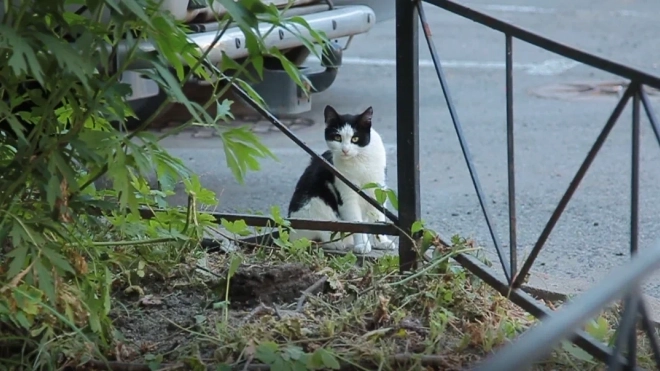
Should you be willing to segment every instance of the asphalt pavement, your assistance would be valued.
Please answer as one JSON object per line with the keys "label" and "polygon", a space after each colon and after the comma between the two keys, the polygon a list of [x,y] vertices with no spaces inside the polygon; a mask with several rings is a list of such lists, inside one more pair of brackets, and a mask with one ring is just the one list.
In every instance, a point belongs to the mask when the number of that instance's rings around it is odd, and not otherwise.
{"label": "asphalt pavement", "polygon": [[[514,84],[519,258],[525,258],[617,102],[615,95],[565,97],[561,100],[538,96],[540,91],[554,85],[581,82],[604,83],[624,81],[617,77],[570,61],[520,41],[514,41]],[[504,38],[503,34],[426,4],[427,15],[452,93],[501,241],[508,249]],[[560,220],[534,266],[535,271],[591,284],[628,259],[629,240],[631,121],[632,110],[628,106]],[[523,0],[473,1],[464,4],[568,44],[660,75],[660,26],[655,19],[660,12],[660,2],[653,0],[552,1],[530,6]],[[459,234],[477,240],[495,261],[492,245],[424,40],[420,38],[420,105],[422,217],[427,224],[447,235]],[[355,38],[345,54],[345,64],[332,88],[313,97],[313,111],[301,115],[317,122],[294,132],[320,154],[324,149],[322,110],[329,103],[340,112],[357,113],[372,105],[374,109],[374,127],[382,135],[389,152],[388,185],[396,189],[396,147],[395,24],[393,20],[377,24],[369,33]],[[216,209],[225,212],[267,212],[272,204],[285,210],[297,179],[308,162],[308,156],[281,133],[263,134],[263,142],[275,153],[279,161],[262,161],[262,170],[248,175],[244,186],[237,183],[227,167],[219,139],[195,138],[188,131],[163,143],[202,176],[203,183],[218,193],[220,202]],[[660,238],[660,167],[660,146],[656,143],[648,121],[642,117],[640,245],[642,249]],[[648,293],[660,298],[660,286],[655,278],[646,285]],[[660,111],[660,99],[652,100]]]}

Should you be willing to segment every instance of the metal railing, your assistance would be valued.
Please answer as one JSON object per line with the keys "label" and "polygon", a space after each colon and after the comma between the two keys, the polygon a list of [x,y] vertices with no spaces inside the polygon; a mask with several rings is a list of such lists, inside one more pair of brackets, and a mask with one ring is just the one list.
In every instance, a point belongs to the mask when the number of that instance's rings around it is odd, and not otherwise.
{"label": "metal railing", "polygon": [[[501,280],[495,272],[470,255],[460,254],[455,257],[456,261],[516,304],[545,323],[525,334],[524,349],[516,343],[488,362],[488,370],[520,369],[520,360],[529,359],[529,364],[551,350],[565,336],[596,358],[617,367],[634,368],[634,355],[636,314],[641,315],[643,325],[651,337],[659,367],[658,341],[650,330],[649,316],[640,296],[639,281],[660,264],[660,247],[643,253],[626,267],[625,275],[618,274],[604,285],[589,292],[556,314],[524,292],[520,288],[554,227],[629,100],[633,98],[630,248],[631,254],[636,254],[638,246],[639,195],[639,150],[641,105],[649,119],[656,138],[660,144],[660,127],[644,90],[644,85],[660,89],[660,78],[621,64],[562,44],[449,0],[423,0],[428,3],[501,32],[505,34],[507,154],[508,191],[509,257],[505,257],[463,130],[426,19],[423,2],[419,0],[396,0],[397,174],[399,207],[398,216],[387,210],[344,176],[332,165],[306,145],[282,123],[237,86],[233,86],[235,93],[307,153],[321,162],[336,176],[373,206],[383,211],[390,223],[356,223],[290,219],[292,228],[346,232],[373,233],[401,236],[402,232],[410,232],[413,224],[420,219],[419,114],[419,22],[423,25],[424,34],[462,152],[505,278]],[[513,85],[513,57],[512,42],[516,38],[568,58],[627,79],[631,81],[538,238],[529,256],[518,271],[514,148]],[[620,336],[613,350],[579,329],[581,322],[613,300],[623,296],[631,286],[636,288],[626,299],[626,310],[619,332]],[[420,254],[416,235],[411,238],[399,238],[399,265],[402,272],[416,269]],[[250,226],[275,226],[275,221],[267,217],[252,215],[211,213],[219,224],[221,219],[245,221]],[[626,339],[628,347],[628,358],[619,355]],[[143,211],[143,217],[153,217],[153,211]]]}
{"label": "metal railing", "polygon": [[[561,308],[554,314],[539,325],[522,335],[522,339],[502,349],[495,355],[485,360],[475,371],[504,371],[529,369],[535,363],[547,356],[560,342],[573,336],[575,329],[581,327],[589,320],[600,313],[602,309],[616,300],[625,298],[624,309],[617,334],[614,350],[608,361],[611,369],[634,369],[636,361],[636,339],[635,322],[637,313],[641,316],[643,329],[649,338],[655,361],[660,366],[660,343],[648,315],[648,310],[642,298],[640,286],[643,279],[647,278],[660,267],[660,240],[652,248],[643,250],[634,257],[632,261],[619,268],[603,280],[603,283],[586,292]],[[624,350],[628,353],[625,362],[621,354]]]}
{"label": "metal railing", "polygon": [[[628,66],[562,44],[450,0],[397,0],[397,116],[400,133],[417,133],[418,117],[418,21],[423,31],[471,179],[506,281],[502,281],[491,270],[469,255],[457,255],[456,260],[467,269],[531,314],[538,318],[548,318],[546,324],[523,335],[526,341],[515,344],[487,363],[483,370],[502,370],[521,369],[523,359],[531,359],[525,363],[530,366],[534,360],[530,355],[540,356],[549,353],[561,338],[570,337],[573,342],[596,358],[614,367],[635,368],[635,358],[637,314],[641,315],[642,323],[651,339],[656,360],[660,369],[660,354],[657,337],[651,329],[649,315],[640,295],[639,281],[660,264],[660,247],[641,256],[627,267],[625,275],[617,274],[604,285],[588,293],[562,311],[555,314],[520,289],[553,229],[628,102],[632,97],[632,154],[630,224],[630,256],[637,254],[639,234],[639,155],[641,106],[643,106],[657,140],[660,145],[660,128],[643,85],[660,89],[660,78]],[[576,61],[630,80],[629,84],[550,217],[527,258],[518,271],[515,184],[513,94],[513,58],[512,41],[515,38]],[[504,48],[505,57],[508,196],[509,256],[507,260],[497,234],[492,217],[456,110],[426,18],[423,1],[503,33],[505,37]],[[633,285],[636,289],[626,298],[626,308],[613,351],[579,329],[581,322],[605,307],[611,300],[624,296]],[[628,356],[625,360],[620,355],[623,341],[627,341]],[[417,154],[417,142],[412,142],[414,148],[405,150],[411,155]],[[403,124],[416,126],[403,131]]]}

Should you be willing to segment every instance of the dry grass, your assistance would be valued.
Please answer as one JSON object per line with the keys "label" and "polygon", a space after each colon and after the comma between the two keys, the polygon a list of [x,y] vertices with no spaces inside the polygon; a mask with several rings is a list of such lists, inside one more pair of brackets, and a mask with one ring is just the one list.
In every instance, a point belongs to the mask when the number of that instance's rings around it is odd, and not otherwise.
{"label": "dry grass", "polygon": [[[397,257],[385,257],[357,266],[355,255],[329,256],[319,251],[310,252],[306,249],[275,250],[265,248],[239,254],[206,256],[203,268],[192,258],[163,280],[149,274],[137,285],[117,291],[112,316],[117,330],[113,350],[108,356],[110,363],[90,362],[85,365],[116,370],[185,369],[292,370],[328,369],[369,370],[435,369],[440,370],[463,370],[482,360],[535,323],[529,315],[448,259],[453,251],[439,250],[437,258],[420,273],[410,276],[399,276]],[[535,369],[542,370],[572,369],[593,370],[604,369],[579,349],[566,343]],[[615,309],[598,318],[586,331],[606,342],[612,338],[616,324]],[[84,344],[73,348],[67,354],[73,365],[87,358]],[[647,350],[640,355],[640,366],[648,365],[650,354]],[[455,249],[470,248],[464,244]]]}

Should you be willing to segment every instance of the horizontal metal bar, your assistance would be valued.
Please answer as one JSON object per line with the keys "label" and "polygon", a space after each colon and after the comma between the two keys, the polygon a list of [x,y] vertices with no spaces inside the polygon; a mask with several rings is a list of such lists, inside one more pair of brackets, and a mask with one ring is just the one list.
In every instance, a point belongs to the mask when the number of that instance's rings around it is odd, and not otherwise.
{"label": "horizontal metal bar", "polygon": [[[509,300],[537,318],[543,320],[547,318],[554,317],[556,314],[536,300],[531,296],[520,289],[511,289],[506,282],[500,280],[491,269],[487,267],[474,257],[466,254],[458,254],[453,258],[461,265]],[[611,356],[611,350],[602,343],[598,341],[583,331],[577,329],[571,339],[572,342],[596,358],[604,362]],[[516,366],[507,370],[520,370]],[[490,367],[485,369],[491,371]]]}
{"label": "horizontal metal bar", "polygon": [[[332,231],[352,233],[365,233],[398,236],[400,231],[395,225],[388,223],[357,223],[328,221],[297,219],[287,219],[290,223],[290,227],[294,229],[301,229],[325,231]],[[222,219],[232,222],[243,220],[248,226],[263,227],[274,227],[278,224],[271,218],[262,216],[243,214],[230,214],[207,212],[199,212],[199,214],[212,215],[215,219],[215,223],[220,224]],[[166,211],[161,209],[140,209],[140,214],[142,218],[149,219],[154,218],[155,213]]]}
{"label": "horizontal metal bar", "polygon": [[574,331],[596,315],[609,304],[638,289],[641,283],[660,267],[660,240],[650,248],[641,250],[626,264],[613,270],[600,284],[582,294],[563,306],[539,325],[529,330],[522,339],[514,342],[483,362],[481,367],[475,371],[498,371],[521,370],[527,369],[547,355],[564,339],[568,338]]}
{"label": "horizontal metal bar", "polygon": [[272,114],[267,110],[261,106],[245,91],[235,84],[233,84],[232,89],[238,96],[270,122],[297,145],[311,156],[319,161],[338,178],[370,204],[382,212],[389,219],[398,226],[399,222],[398,217],[384,207],[349,180],[330,163],[314,151],[308,146],[283,124]]}
{"label": "horizontal metal bar", "polygon": [[625,65],[584,51],[555,41],[486,14],[449,0],[424,0],[424,1],[471,20],[519,39],[541,48],[592,67],[632,80],[660,89],[660,77],[659,77]]}

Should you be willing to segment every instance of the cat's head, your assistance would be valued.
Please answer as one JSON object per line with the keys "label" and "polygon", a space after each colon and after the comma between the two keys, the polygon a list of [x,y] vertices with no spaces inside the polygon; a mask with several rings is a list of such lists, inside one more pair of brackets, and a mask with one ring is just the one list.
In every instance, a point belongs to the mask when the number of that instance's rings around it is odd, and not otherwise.
{"label": "cat's head", "polygon": [[356,115],[346,114],[340,115],[332,106],[325,106],[324,114],[326,127],[325,130],[325,137],[328,147],[335,156],[342,158],[351,158],[361,153],[369,145],[371,138],[371,130],[373,111],[372,107],[367,108],[363,113]]}

